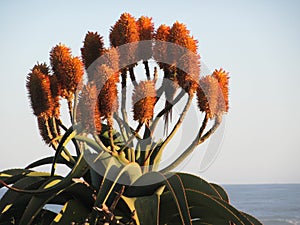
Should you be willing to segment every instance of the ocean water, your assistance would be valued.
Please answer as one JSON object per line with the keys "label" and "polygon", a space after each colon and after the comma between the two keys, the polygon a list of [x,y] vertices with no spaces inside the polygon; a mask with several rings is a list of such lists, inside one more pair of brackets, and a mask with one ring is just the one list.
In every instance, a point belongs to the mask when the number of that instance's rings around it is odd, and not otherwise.
{"label": "ocean water", "polygon": [[[228,193],[230,200],[231,204],[240,210],[248,213],[254,216],[260,220],[264,225],[300,225],[300,184],[264,184],[254,185],[222,185]],[[4,192],[3,187],[0,191],[0,200]],[[57,209],[49,207],[51,210]]]}
{"label": "ocean water", "polygon": [[300,184],[261,184],[257,185],[223,185],[229,196],[231,204],[240,210],[248,213],[254,216],[260,220],[263,224],[268,225],[300,225]]}

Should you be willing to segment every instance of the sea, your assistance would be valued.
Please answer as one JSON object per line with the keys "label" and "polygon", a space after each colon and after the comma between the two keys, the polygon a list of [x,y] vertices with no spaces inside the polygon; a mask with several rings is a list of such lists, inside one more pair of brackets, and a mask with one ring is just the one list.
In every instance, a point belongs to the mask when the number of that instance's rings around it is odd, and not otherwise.
{"label": "sea", "polygon": [[223,185],[228,194],[230,199],[230,203],[238,209],[248,213],[259,219],[263,224],[268,225],[300,225],[300,184],[252,184],[248,185]]}
{"label": "sea", "polygon": [[[221,185],[226,190],[228,194],[230,199],[230,203],[238,209],[252,215],[257,218],[265,225],[300,225],[300,184],[250,184],[244,185]],[[0,199],[4,193],[5,189],[0,189]]]}

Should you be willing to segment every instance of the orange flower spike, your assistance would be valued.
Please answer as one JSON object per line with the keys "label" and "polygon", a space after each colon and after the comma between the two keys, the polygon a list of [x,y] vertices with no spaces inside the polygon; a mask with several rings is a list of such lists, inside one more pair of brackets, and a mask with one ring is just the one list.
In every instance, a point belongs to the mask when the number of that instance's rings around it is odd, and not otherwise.
{"label": "orange flower spike", "polygon": [[153,38],[154,30],[154,25],[152,21],[152,18],[143,16],[141,16],[137,21],[137,26],[139,34],[139,39],[142,40],[151,40]]}
{"label": "orange flower spike", "polygon": [[66,67],[69,62],[71,58],[71,49],[62,44],[59,44],[52,48],[52,49],[50,52],[50,60],[53,72],[61,79],[64,78],[66,70],[67,69],[63,67]]}
{"label": "orange flower spike", "polygon": [[170,31],[170,27],[164,24],[163,24],[159,26],[155,34],[155,39],[157,40],[164,41],[168,41],[169,39]]}
{"label": "orange flower spike", "polygon": [[79,89],[81,84],[84,72],[83,68],[83,64],[78,57],[72,57],[70,49],[64,45],[58,44],[51,50],[50,55],[50,60],[53,72],[57,76],[58,80],[60,86],[62,91],[61,96],[67,99],[71,99],[76,89]]}
{"label": "orange flower spike", "polygon": [[44,64],[38,64],[33,67],[33,68],[27,77],[27,81],[26,85],[31,103],[31,106],[33,110],[34,116],[46,118],[51,117],[53,113],[53,102],[51,94],[50,82],[50,78],[48,74],[48,67]]}
{"label": "orange flower spike", "polygon": [[[122,59],[120,67],[125,67],[132,69],[135,65],[136,60],[137,58],[136,53],[138,45],[139,37],[139,35],[135,18],[128,13],[123,13],[120,17],[120,18],[111,29],[109,37],[111,46],[115,47],[130,43],[132,43],[130,46],[125,47],[126,51],[124,51],[120,52],[120,58]],[[131,78],[134,82],[135,79],[133,75],[133,71],[131,71]]]}
{"label": "orange flower spike", "polygon": [[97,59],[102,55],[103,55],[105,50],[104,47],[103,37],[101,36],[96,32],[88,32],[86,35],[83,43],[84,43],[83,47],[81,48],[81,52],[82,60],[86,69]]}
{"label": "orange flower spike", "polygon": [[152,18],[143,16],[141,16],[137,21],[137,27],[139,35],[139,39],[140,41],[144,41],[148,40],[148,42],[145,42],[139,43],[138,50],[138,59],[145,61],[151,58],[152,56],[152,43],[153,42],[149,41],[153,39],[154,31],[154,25],[152,21]]}
{"label": "orange flower spike", "polygon": [[222,69],[216,70],[214,71],[212,75],[214,77],[217,79],[221,90],[222,90],[223,98],[224,103],[225,101],[225,108],[224,112],[228,112],[229,108],[229,73],[225,71],[221,68]]}
{"label": "orange flower spike", "polygon": [[187,38],[186,47],[188,49],[194,53],[196,54],[198,49],[198,41],[194,39],[193,35],[192,37],[189,37]]}
{"label": "orange flower spike", "polygon": [[111,46],[117,47],[118,46],[129,43],[134,42],[139,40],[139,35],[137,27],[135,18],[130,14],[128,13],[123,13],[120,17],[120,18],[111,29],[110,35],[109,35]]}
{"label": "orange flower spike", "polygon": [[[191,36],[190,37],[190,32],[186,27],[186,25],[177,21],[173,24],[173,25],[170,31],[169,40],[171,42],[187,49],[193,52],[193,53],[197,53],[198,45],[198,41],[196,40]],[[177,52],[179,49],[174,49],[177,51],[175,52],[173,52],[174,61],[175,60],[181,57],[180,53],[181,54],[183,54],[187,51],[186,50],[182,52]],[[177,57],[175,56],[179,54],[179,57]]]}
{"label": "orange flower spike", "polygon": [[100,112],[101,116],[105,119],[109,119],[112,117],[113,113],[117,111],[118,109],[118,93],[117,86],[114,80],[115,79],[108,79],[105,84],[104,84],[100,90],[98,98],[98,105]]}
{"label": "orange flower spike", "polygon": [[71,64],[72,71],[71,74],[70,79],[70,83],[68,86],[69,91],[73,93],[76,91],[74,90],[79,90],[81,89],[83,84],[82,85],[84,72],[84,67],[83,63],[79,57],[72,57]]}
{"label": "orange flower spike", "polygon": [[197,90],[197,92],[198,106],[201,112],[205,112],[210,119],[212,119],[217,113],[217,108],[219,91],[218,80],[211,76],[207,76],[205,77],[204,77],[200,80],[200,84]]}
{"label": "orange flower spike", "polygon": [[88,84],[83,87],[81,94],[79,98],[79,102],[78,106],[77,117],[78,121],[82,123],[86,131],[91,133],[95,132],[100,133],[102,127],[101,120],[100,112],[97,105],[97,100],[98,92],[96,87],[95,84],[88,83]]}
{"label": "orange flower spike", "polygon": [[133,106],[134,120],[139,121],[139,123],[144,123],[148,126],[149,125],[149,121],[153,118],[154,109],[156,101],[156,95],[155,84],[153,80],[148,80],[146,81],[142,81],[136,86],[135,87],[132,97]]}
{"label": "orange flower spike", "polygon": [[190,95],[194,94],[197,89],[199,84],[200,74],[200,56],[189,51],[178,60],[178,66],[177,64],[178,69],[178,73],[177,80],[179,85]]}
{"label": "orange flower spike", "polygon": [[173,24],[173,25],[170,31],[169,41],[175,44],[177,44],[183,47],[187,47],[188,39],[189,36],[190,38],[190,32],[191,31],[187,30],[186,25],[177,21]]}
{"label": "orange flower spike", "polygon": [[162,62],[166,60],[167,56],[167,43],[161,43],[164,41],[168,41],[169,39],[170,31],[170,27],[166,25],[162,24],[164,25],[160,25],[156,31],[155,36],[154,34],[155,40],[159,41],[157,42],[155,42],[155,44],[153,48],[153,54],[154,58],[158,63],[161,69],[163,69],[166,65],[163,63]]}
{"label": "orange flower spike", "polygon": [[199,62],[200,57],[197,53],[198,43],[191,35],[190,37],[190,32],[183,23],[176,21],[173,25],[170,31],[169,41],[184,48],[175,48],[170,50],[170,54],[175,65],[179,70],[177,79],[180,86],[187,92],[191,95],[197,90],[200,73],[200,60]]}

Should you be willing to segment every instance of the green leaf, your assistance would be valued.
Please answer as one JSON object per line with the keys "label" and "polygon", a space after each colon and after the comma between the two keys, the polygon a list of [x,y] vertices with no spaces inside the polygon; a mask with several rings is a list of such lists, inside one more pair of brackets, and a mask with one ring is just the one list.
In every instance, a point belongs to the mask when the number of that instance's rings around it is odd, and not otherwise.
{"label": "green leaf", "polygon": [[[36,217],[38,217],[40,212],[46,204],[47,204],[51,201],[54,201],[56,197],[61,197],[65,196],[64,198],[68,200],[71,198],[79,201],[84,204],[86,208],[92,208],[94,201],[92,196],[94,191],[81,180],[75,180],[77,181],[66,187],[63,189],[42,195],[33,196],[28,204],[20,221],[20,225],[28,225],[32,223]],[[43,184],[40,188],[49,188],[56,183],[54,178],[49,178],[49,180]]]}
{"label": "green leaf", "polygon": [[[182,181],[183,185],[185,189],[190,189],[198,191],[200,191],[209,195],[217,197],[222,199],[222,197],[215,187],[216,186],[215,184],[211,184],[201,178],[194,175],[189,174],[185,173],[176,173],[180,178]],[[220,188],[219,186],[218,190]]]}
{"label": "green leaf", "polygon": [[73,222],[77,223],[81,222],[83,225],[84,220],[87,216],[89,212],[89,210],[80,202],[74,199],[72,199],[67,202],[66,202],[61,211],[54,219],[51,225],[63,225],[70,224]]}
{"label": "green leaf", "polygon": [[[208,207],[203,206],[199,207],[199,206],[197,207],[191,207],[190,210],[191,215],[193,219],[193,220],[197,220],[203,223],[214,224],[225,224],[229,225],[230,223],[228,220],[228,219],[221,217],[223,216],[218,216],[215,212]],[[194,222],[193,223],[194,225]]]}
{"label": "green leaf", "polygon": [[150,172],[145,174],[144,174],[131,184],[124,194],[125,196],[130,197],[137,197],[148,196],[153,195],[158,188],[164,185],[164,182],[166,178],[161,174],[157,172]]}
{"label": "green leaf", "polygon": [[[226,202],[218,198],[212,197],[202,192],[189,189],[186,189],[186,191],[188,202],[191,207],[197,206],[201,207],[205,207],[207,209],[212,210],[214,217],[218,217],[226,219],[236,224],[237,225],[251,225],[251,223],[244,217],[242,213],[241,213],[232,206]],[[199,215],[196,217],[200,217],[204,215],[199,210]]]}
{"label": "green leaf", "polygon": [[42,189],[34,189],[32,190],[20,188],[19,192],[38,195],[44,194],[58,190],[62,189],[71,184],[73,178],[79,178],[85,175],[89,168],[88,164],[86,162],[83,157],[83,153],[81,153],[81,154],[77,161],[75,166],[74,166],[69,174],[63,179],[59,182],[58,182],[54,185],[46,189],[40,188]]}
{"label": "green leaf", "polygon": [[225,190],[220,186],[216,184],[212,183],[209,184],[220,194],[218,195],[222,197],[220,198],[229,203],[229,198]]}
{"label": "green leaf", "polygon": [[[27,166],[26,165],[26,169],[30,169],[35,167],[44,166],[42,165],[52,164],[54,160],[54,157],[47,157],[36,161],[32,163]],[[71,162],[66,160],[65,158],[59,157],[57,161],[58,164],[64,164],[68,166],[70,168],[72,168],[75,164]],[[75,160],[76,160],[76,156],[73,156]]]}
{"label": "green leaf", "polygon": [[[31,196],[27,194],[20,193],[9,189],[4,195],[1,199],[0,204],[0,221],[8,219],[11,217],[18,218],[20,217],[22,213],[25,209],[29,201]],[[18,189],[31,189],[39,187],[44,181],[44,178],[40,177],[23,177],[23,178],[16,182],[15,183],[12,187]]]}
{"label": "green leaf", "polygon": [[[50,173],[42,172],[36,172],[31,170],[25,169],[9,169],[11,170],[6,170],[1,172],[0,175],[0,180],[4,182],[8,185],[15,183],[17,181],[18,181],[27,176],[28,177],[32,177],[37,176],[42,177],[46,177],[50,176]],[[4,187],[2,186],[4,185],[0,183],[0,188]]]}
{"label": "green leaf", "polygon": [[252,216],[244,212],[240,212],[254,225],[262,225],[262,223]]}
{"label": "green leaf", "polygon": [[57,214],[49,210],[45,209],[43,209],[39,215],[35,220],[33,223],[35,224],[50,225],[50,224],[56,216]]}
{"label": "green leaf", "polygon": [[134,183],[127,190],[124,195],[129,197],[132,196],[142,196],[145,194],[149,194],[153,193],[153,189],[165,185],[167,189],[171,194],[171,201],[175,203],[175,208],[180,217],[182,224],[191,224],[191,219],[189,213],[187,200],[183,184],[179,176],[175,174],[164,174],[157,172],[151,172],[145,174]]}
{"label": "green leaf", "polygon": [[159,225],[159,221],[160,207],[159,209],[160,201],[160,196],[162,193],[165,186],[163,186],[158,189],[153,195],[149,196],[133,198],[128,198],[124,196],[122,196],[122,198],[128,206],[131,211],[131,212],[135,212],[134,218],[136,221],[138,225],[140,224],[144,224]]}
{"label": "green leaf", "polygon": [[[60,141],[55,153],[51,170],[51,174],[53,175],[55,171],[56,165],[59,158],[62,154],[63,151],[65,147],[68,143],[68,142],[74,138],[77,133],[81,131],[82,127],[80,124],[76,124],[76,125],[70,127],[65,133]],[[67,161],[69,161],[68,159]]]}
{"label": "green leaf", "polygon": [[186,224],[186,225],[190,224],[191,225],[192,224],[191,220],[191,216],[190,216],[188,203],[186,194],[182,181],[179,176],[180,175],[174,174],[174,176],[171,176],[167,181],[171,184],[167,186],[170,191],[172,192],[174,201],[175,201],[180,217],[182,221],[182,224]]}
{"label": "green leaf", "polygon": [[95,206],[98,207],[103,204],[105,204],[117,183],[126,184],[124,181],[120,180],[121,179],[123,175],[127,175],[128,180],[127,181],[127,182],[132,183],[138,179],[142,174],[141,168],[140,168],[139,164],[135,163],[130,163],[126,165],[121,168],[117,168],[115,165],[113,160],[111,160],[111,164],[107,170],[107,173],[104,175],[102,184],[101,184],[99,192],[97,198],[95,202]]}
{"label": "green leaf", "polygon": [[[27,225],[31,224],[36,217],[40,212],[48,201],[56,195],[57,191],[53,190],[52,192],[49,192],[43,195],[39,195],[31,197],[31,200],[29,201],[27,206],[20,220],[20,225]],[[39,189],[45,189],[50,188],[54,186],[61,181],[62,178],[53,177],[49,177],[49,179],[40,186]]]}
{"label": "green leaf", "polygon": [[156,145],[152,151],[151,153],[150,160],[150,165],[154,166],[153,167],[153,171],[157,171],[158,169],[158,167],[160,163],[162,155],[162,151],[160,151],[160,148],[163,143],[163,142],[161,139]]}

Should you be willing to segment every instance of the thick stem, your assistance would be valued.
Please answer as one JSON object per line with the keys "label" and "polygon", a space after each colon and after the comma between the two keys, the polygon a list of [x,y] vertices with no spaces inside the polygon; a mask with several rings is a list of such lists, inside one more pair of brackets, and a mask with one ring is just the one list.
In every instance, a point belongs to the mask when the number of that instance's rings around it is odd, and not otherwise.
{"label": "thick stem", "polygon": [[161,173],[165,173],[170,171],[174,169],[178,166],[193,152],[195,148],[209,138],[216,130],[219,126],[221,122],[221,119],[216,119],[214,124],[210,130],[208,131],[202,136],[204,130],[207,124],[208,119],[206,115],[205,118],[201,127],[199,131],[197,136],[188,148],[171,164],[160,171]]}
{"label": "thick stem", "polygon": [[72,100],[73,99],[69,98],[67,100],[69,112],[69,114],[72,125],[74,121],[73,120],[73,109],[71,108],[73,108],[72,104]]}
{"label": "thick stem", "polygon": [[131,80],[134,86],[138,85],[137,84],[134,72],[134,69],[132,65],[130,68],[129,66],[129,72]]}
{"label": "thick stem", "polygon": [[146,60],[144,61],[143,62],[145,68],[146,74],[147,79],[150,80],[150,74],[149,65],[147,60]]}

